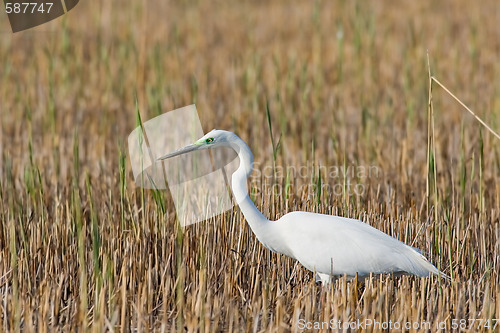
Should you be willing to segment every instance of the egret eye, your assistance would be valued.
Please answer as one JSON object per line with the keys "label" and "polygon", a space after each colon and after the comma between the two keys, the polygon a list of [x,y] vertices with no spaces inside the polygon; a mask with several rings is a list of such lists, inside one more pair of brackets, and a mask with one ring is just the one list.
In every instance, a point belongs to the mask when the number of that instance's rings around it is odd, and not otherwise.
{"label": "egret eye", "polygon": [[208,138],[204,141],[208,144],[209,144],[213,142],[214,140],[214,138],[210,137],[211,138]]}

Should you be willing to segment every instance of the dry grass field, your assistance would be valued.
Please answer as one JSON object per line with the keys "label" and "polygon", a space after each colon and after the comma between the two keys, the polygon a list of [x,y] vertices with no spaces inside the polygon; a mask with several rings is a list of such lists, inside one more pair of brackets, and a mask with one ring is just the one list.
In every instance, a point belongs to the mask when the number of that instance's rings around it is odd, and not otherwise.
{"label": "dry grass field", "polygon": [[[340,320],[340,331],[471,332],[499,331],[500,305],[500,142],[444,91],[433,84],[433,118],[428,119],[428,51],[432,73],[498,132],[500,128],[500,10],[498,1],[319,1],[113,1],[83,1],[64,17],[33,30],[12,34],[2,13],[0,29],[0,331],[80,331],[279,332],[312,330],[333,331]],[[205,132],[215,128],[235,131],[253,150],[257,168],[250,182],[256,205],[268,217],[274,219],[296,209],[357,218],[423,251],[428,258],[453,279],[378,276],[360,282],[339,278],[330,288],[315,284],[313,274],[294,261],[266,250],[255,238],[237,207],[211,220],[181,229],[177,227],[173,202],[168,192],[155,193],[135,186],[127,153],[127,136],[137,125],[137,111],[144,121],[167,111],[196,103]],[[282,137],[275,159],[265,110],[268,103],[275,144]]]}

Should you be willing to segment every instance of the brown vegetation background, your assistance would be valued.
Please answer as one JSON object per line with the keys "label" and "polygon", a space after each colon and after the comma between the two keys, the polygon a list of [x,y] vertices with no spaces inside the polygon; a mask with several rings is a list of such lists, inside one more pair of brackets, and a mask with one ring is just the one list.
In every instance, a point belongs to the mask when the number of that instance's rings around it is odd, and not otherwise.
{"label": "brown vegetation background", "polygon": [[[430,323],[432,332],[443,321],[449,330],[455,322],[465,332],[494,331],[495,319],[500,319],[500,143],[440,88],[433,86],[435,154],[428,162],[428,52],[431,72],[495,130],[500,131],[500,4],[496,1],[232,1],[114,1],[84,1],[62,18],[28,31],[12,34],[3,12],[0,32],[0,328],[6,331],[22,330],[157,331],[302,331],[300,323],[373,319],[380,322]],[[449,282],[432,278],[382,276],[358,283],[341,278],[328,289],[315,284],[313,274],[284,256],[272,254],[258,243],[237,207],[212,220],[180,230],[176,227],[174,207],[168,193],[155,193],[135,187],[127,154],[126,136],[137,126],[137,111],[144,120],[192,103],[197,105],[205,132],[215,128],[232,130],[249,143],[260,168],[312,165],[305,176],[275,178],[282,191],[274,191],[272,177],[254,176],[251,182],[257,206],[270,218],[278,218],[290,210],[305,210],[358,218],[423,251],[429,259],[453,279]],[[320,170],[324,167],[373,167],[380,172],[369,175],[330,175]],[[281,134],[281,146],[274,160],[266,112],[268,103],[275,143]],[[341,193],[331,193],[325,185],[343,184]],[[360,184],[363,193],[349,192],[347,184]],[[358,331],[378,332],[384,329],[371,326]]]}

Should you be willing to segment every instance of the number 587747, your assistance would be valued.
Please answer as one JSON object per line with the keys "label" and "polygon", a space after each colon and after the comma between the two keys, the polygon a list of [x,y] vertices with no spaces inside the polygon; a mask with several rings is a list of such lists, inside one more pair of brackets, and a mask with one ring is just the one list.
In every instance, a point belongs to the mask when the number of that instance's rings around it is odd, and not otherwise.
{"label": "number 587747", "polygon": [[5,9],[7,14],[29,14],[46,13],[50,13],[51,7],[52,9],[53,3],[51,2],[43,2],[39,3],[35,2],[5,2]]}

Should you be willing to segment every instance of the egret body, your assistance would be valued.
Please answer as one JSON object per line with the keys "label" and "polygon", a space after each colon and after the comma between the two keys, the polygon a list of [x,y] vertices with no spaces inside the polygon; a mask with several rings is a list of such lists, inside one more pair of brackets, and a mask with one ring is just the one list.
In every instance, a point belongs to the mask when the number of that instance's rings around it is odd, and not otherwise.
{"label": "egret body", "polygon": [[220,130],[213,130],[192,144],[159,158],[161,160],[198,150],[221,147],[229,147],[235,150],[240,160],[239,168],[232,174],[232,192],[244,216],[257,238],[264,246],[272,251],[286,255],[297,260],[309,270],[317,273],[317,279],[327,284],[332,276],[346,275],[351,276],[366,276],[370,274],[403,273],[424,276],[431,274],[446,276],[442,273],[415,249],[371,226],[358,220],[335,216],[300,211],[288,213],[276,221],[270,221],[258,210],[248,195],[247,180],[253,169],[253,155],[247,144],[234,133]]}

